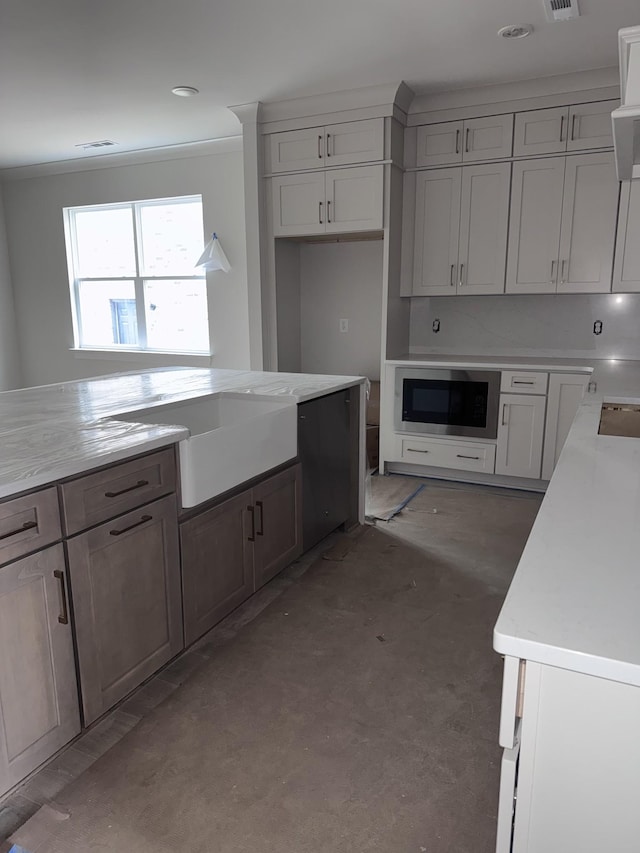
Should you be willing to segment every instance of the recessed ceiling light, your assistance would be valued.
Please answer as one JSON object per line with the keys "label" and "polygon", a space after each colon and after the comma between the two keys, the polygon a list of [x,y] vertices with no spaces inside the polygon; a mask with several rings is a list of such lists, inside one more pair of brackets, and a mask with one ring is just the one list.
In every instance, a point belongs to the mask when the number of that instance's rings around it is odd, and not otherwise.
{"label": "recessed ceiling light", "polygon": [[191,97],[199,94],[199,90],[197,88],[189,86],[177,86],[171,90],[174,95],[181,97]]}
{"label": "recessed ceiling light", "polygon": [[506,39],[521,39],[529,36],[533,31],[533,26],[526,24],[521,24],[519,25],[511,25],[503,27],[498,30],[498,35]]}

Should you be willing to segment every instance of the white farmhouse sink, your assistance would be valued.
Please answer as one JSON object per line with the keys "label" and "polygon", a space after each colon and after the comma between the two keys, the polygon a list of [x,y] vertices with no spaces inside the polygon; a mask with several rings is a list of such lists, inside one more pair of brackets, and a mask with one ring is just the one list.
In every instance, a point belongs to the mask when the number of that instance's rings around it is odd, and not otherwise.
{"label": "white farmhouse sink", "polygon": [[179,442],[181,501],[184,507],[192,507],[220,494],[297,456],[297,405],[289,401],[238,393],[224,392],[207,397],[114,415],[117,420],[149,424],[178,425],[188,428],[192,435]]}

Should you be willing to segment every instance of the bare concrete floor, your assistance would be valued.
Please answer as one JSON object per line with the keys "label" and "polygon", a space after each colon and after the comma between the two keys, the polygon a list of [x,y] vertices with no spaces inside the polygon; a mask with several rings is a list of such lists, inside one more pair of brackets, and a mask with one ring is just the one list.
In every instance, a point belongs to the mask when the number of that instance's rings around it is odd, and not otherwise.
{"label": "bare concrete floor", "polygon": [[[499,755],[497,737],[501,663],[490,647],[493,624],[539,505],[541,497],[480,487],[449,487],[430,482],[395,519],[342,538],[300,576],[290,573],[278,596],[251,621],[226,636],[218,630],[201,666],[176,690],[60,794],[47,813],[46,831],[29,837],[29,824],[13,838],[35,853],[71,853],[130,850],[139,853],[186,850],[190,853],[365,853],[490,853],[494,844]],[[378,488],[393,488],[392,478],[380,478]]]}

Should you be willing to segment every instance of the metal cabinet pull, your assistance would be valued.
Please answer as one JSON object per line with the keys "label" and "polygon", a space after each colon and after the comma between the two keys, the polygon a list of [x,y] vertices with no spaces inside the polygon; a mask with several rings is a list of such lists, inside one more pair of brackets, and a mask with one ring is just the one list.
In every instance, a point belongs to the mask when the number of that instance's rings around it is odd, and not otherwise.
{"label": "metal cabinet pull", "polygon": [[556,258],[551,261],[551,271],[550,284],[555,284],[556,282],[556,275],[554,275],[554,266],[555,266],[557,262]]}
{"label": "metal cabinet pull", "polygon": [[320,133],[318,136],[318,158],[322,160],[322,136]]}
{"label": "metal cabinet pull", "polygon": [[104,493],[105,497],[114,498],[142,487],[149,485],[149,480],[138,480],[137,483],[131,486],[115,492],[111,491]]}
{"label": "metal cabinet pull", "polygon": [[504,403],[503,406],[502,419],[501,424],[504,426],[508,425],[507,415],[508,405],[509,404]]}
{"label": "metal cabinet pull", "polygon": [[327,223],[330,224],[331,222],[331,200],[327,200]]}
{"label": "metal cabinet pull", "polygon": [[118,536],[123,534],[153,519],[151,515],[143,515],[138,522],[136,522],[124,528],[120,529],[111,530],[110,535],[114,536]]}
{"label": "metal cabinet pull", "polygon": [[318,212],[319,220],[319,224],[323,224],[322,213],[322,208],[323,202],[319,200],[319,207]]}
{"label": "metal cabinet pull", "polygon": [[561,116],[560,129],[560,136],[559,140],[560,142],[564,142],[564,132],[563,134],[564,128],[565,117],[564,114]]}
{"label": "metal cabinet pull", "polygon": [[54,570],[54,577],[60,582],[60,592],[61,612],[58,618],[58,623],[65,625],[69,623],[66,591],[65,576],[63,571],[59,570]]}
{"label": "metal cabinet pull", "polygon": [[450,285],[451,287],[455,286],[455,269],[456,265],[455,264],[451,264],[450,281]]}
{"label": "metal cabinet pull", "polygon": [[535,381],[513,379],[512,382],[512,386],[519,385],[521,385],[532,386],[536,384]]}
{"label": "metal cabinet pull", "polygon": [[257,531],[258,536],[264,536],[264,509],[262,501],[256,501],[256,506],[260,511],[260,525]]}
{"label": "metal cabinet pull", "polygon": [[459,128],[458,130],[457,128],[456,133],[455,153],[458,154],[460,153],[460,136],[461,132]]}
{"label": "metal cabinet pull", "polygon": [[465,153],[469,153],[469,139],[470,129],[468,128],[466,129],[465,146]]}
{"label": "metal cabinet pull", "polygon": [[33,521],[27,521],[29,522],[24,522],[22,526],[0,535],[0,541],[11,537],[23,532],[37,527],[37,522]]}
{"label": "metal cabinet pull", "polygon": [[563,259],[561,263],[561,279],[560,284],[565,284],[566,282],[566,270],[568,263],[568,261]]}
{"label": "metal cabinet pull", "polygon": [[426,454],[430,452],[429,450],[410,448],[408,446],[407,451],[412,452],[422,453]]}
{"label": "metal cabinet pull", "polygon": [[467,459],[474,460],[480,460],[480,456],[474,456],[462,454],[456,454],[457,458]]}
{"label": "metal cabinet pull", "polygon": [[326,154],[327,158],[331,156],[330,143],[331,138],[331,134],[327,133],[326,140]]}
{"label": "metal cabinet pull", "polygon": [[464,283],[464,264],[460,264],[460,266],[459,287],[462,287]]}
{"label": "metal cabinet pull", "polygon": [[246,510],[250,513],[251,519],[251,533],[248,537],[248,541],[255,542],[256,531],[255,524],[255,507],[252,505],[248,505]]}
{"label": "metal cabinet pull", "polygon": [[575,136],[576,124],[577,115],[574,113],[572,120],[571,132],[570,141],[574,141],[575,140]]}

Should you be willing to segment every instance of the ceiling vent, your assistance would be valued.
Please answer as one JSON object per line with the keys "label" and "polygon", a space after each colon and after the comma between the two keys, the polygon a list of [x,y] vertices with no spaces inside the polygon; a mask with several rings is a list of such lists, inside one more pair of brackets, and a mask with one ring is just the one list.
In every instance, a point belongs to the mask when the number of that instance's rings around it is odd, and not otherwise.
{"label": "ceiling vent", "polygon": [[102,140],[98,141],[90,142],[86,143],[76,144],[75,147],[79,147],[83,149],[94,149],[115,146],[116,144],[115,142],[108,140]]}
{"label": "ceiling vent", "polygon": [[579,17],[580,13],[578,4],[578,0],[543,0],[546,14],[549,21],[555,22],[568,20]]}

